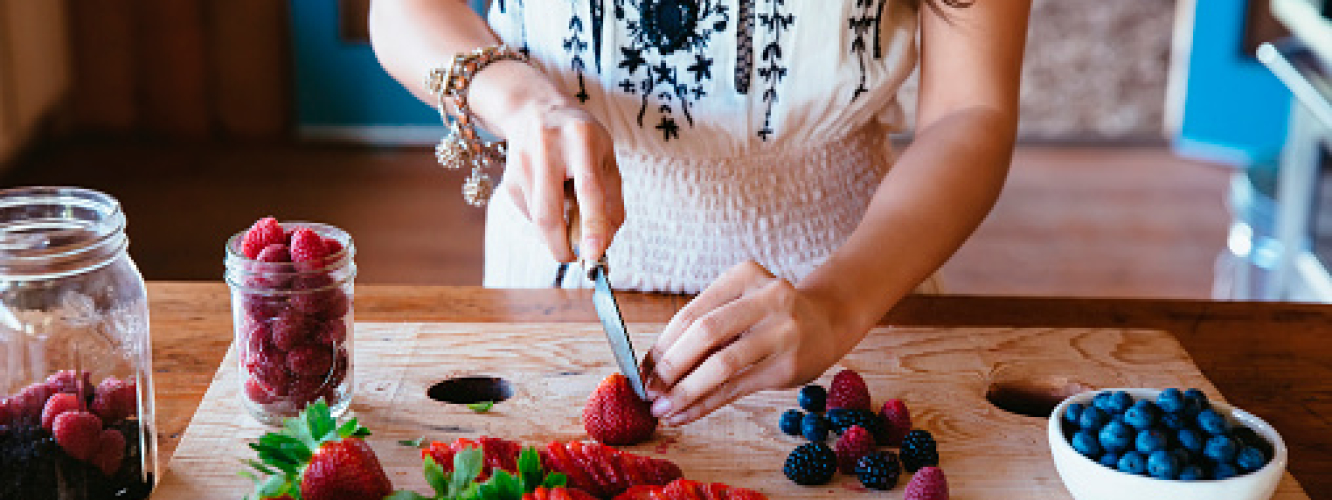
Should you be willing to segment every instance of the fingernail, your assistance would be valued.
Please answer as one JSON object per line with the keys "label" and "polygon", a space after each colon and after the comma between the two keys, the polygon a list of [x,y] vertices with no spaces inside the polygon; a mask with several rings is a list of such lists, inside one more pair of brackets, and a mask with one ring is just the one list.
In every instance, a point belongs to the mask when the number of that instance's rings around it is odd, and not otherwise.
{"label": "fingernail", "polygon": [[684,423],[686,417],[684,413],[677,413],[665,419],[666,425],[671,426],[678,426]]}
{"label": "fingernail", "polygon": [[669,412],[672,406],[671,401],[667,398],[659,398],[652,404],[651,411],[654,416],[660,418]]}

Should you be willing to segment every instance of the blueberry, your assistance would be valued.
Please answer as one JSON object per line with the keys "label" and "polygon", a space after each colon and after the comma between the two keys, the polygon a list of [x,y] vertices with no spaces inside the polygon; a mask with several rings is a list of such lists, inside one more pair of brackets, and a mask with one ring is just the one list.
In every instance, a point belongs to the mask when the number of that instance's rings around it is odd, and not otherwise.
{"label": "blueberry", "polygon": [[1129,426],[1121,422],[1110,422],[1104,426],[1098,434],[1099,441],[1105,450],[1120,453],[1130,448],[1133,444],[1135,437],[1135,431]]}
{"label": "blueberry", "polygon": [[825,409],[827,393],[825,389],[821,386],[816,384],[813,384],[802,387],[798,394],[798,403],[800,407],[809,412],[823,412]]}
{"label": "blueberry", "polygon": [[811,442],[825,442],[829,429],[828,423],[824,417],[816,413],[808,413],[803,417],[801,427],[802,435]]}
{"label": "blueberry", "polygon": [[1174,479],[1179,473],[1180,466],[1174,455],[1164,450],[1157,450],[1149,455],[1147,462],[1147,471],[1150,476],[1161,479]]}
{"label": "blueberry", "polygon": [[1215,411],[1210,409],[1205,409],[1200,412],[1197,417],[1197,423],[1199,428],[1208,433],[1214,435],[1223,435],[1229,432],[1229,424],[1224,417]]}
{"label": "blueberry", "polygon": [[1101,428],[1109,419],[1107,414],[1103,411],[1094,407],[1090,407],[1083,410],[1079,417],[1079,427],[1084,430],[1095,431]]}
{"label": "blueberry", "polygon": [[1121,455],[1111,452],[1107,452],[1102,455],[1098,461],[1102,465],[1113,469],[1117,468],[1117,465]]}
{"label": "blueberry", "polygon": [[1146,472],[1146,460],[1143,455],[1135,451],[1128,451],[1121,456],[1117,465],[1119,471],[1128,473],[1141,475]]}
{"label": "blueberry", "polygon": [[1241,471],[1246,472],[1256,471],[1266,465],[1267,459],[1263,451],[1257,448],[1249,446],[1244,446],[1238,453],[1236,460],[1236,464]]}
{"label": "blueberry", "polygon": [[1214,465],[1212,469],[1212,479],[1218,480],[1227,479],[1238,475],[1238,471],[1233,464],[1222,462]]}
{"label": "blueberry", "polygon": [[1073,436],[1072,443],[1073,448],[1080,453],[1086,456],[1093,458],[1100,456],[1103,451],[1095,435],[1091,431],[1083,430],[1078,432]]}
{"label": "blueberry", "polygon": [[1173,413],[1163,413],[1158,420],[1159,425],[1171,431],[1180,430],[1186,426],[1186,418],[1178,412]]}
{"label": "blueberry", "polygon": [[1121,414],[1128,410],[1134,403],[1133,399],[1126,391],[1117,391],[1110,394],[1107,404],[1106,412],[1112,414]]}
{"label": "blueberry", "polygon": [[1205,457],[1217,462],[1230,462],[1234,460],[1237,454],[1238,450],[1235,440],[1227,436],[1213,436],[1206,441],[1203,453]]}
{"label": "blueberry", "polygon": [[1124,419],[1126,423],[1140,430],[1146,429],[1152,426],[1156,422],[1157,412],[1154,403],[1144,400],[1140,400],[1132,405],[1124,414]]}
{"label": "blueberry", "polygon": [[1177,463],[1182,467],[1186,466],[1193,463],[1195,457],[1194,453],[1187,449],[1182,447],[1173,447],[1167,449],[1171,454],[1175,456]]}
{"label": "blueberry", "polygon": [[797,436],[803,434],[801,429],[804,413],[796,409],[789,409],[782,414],[779,421],[779,427],[782,432],[788,435]]}
{"label": "blueberry", "polygon": [[1188,415],[1195,415],[1203,410],[1211,408],[1206,396],[1200,389],[1192,388],[1185,391],[1183,395],[1185,403],[1182,411]]}
{"label": "blueberry", "polygon": [[1176,413],[1182,410],[1184,406],[1184,397],[1182,392],[1177,388],[1168,388],[1161,392],[1156,399],[1156,404],[1163,412],[1170,413]]}
{"label": "blueberry", "polygon": [[1091,406],[1108,412],[1109,403],[1112,393],[1110,392],[1101,392],[1096,394],[1093,398]]}
{"label": "blueberry", "polygon": [[1203,472],[1200,466],[1192,464],[1182,467],[1176,479],[1190,481],[1203,479]]}
{"label": "blueberry", "polygon": [[1137,451],[1146,455],[1158,451],[1166,450],[1167,442],[1165,435],[1160,431],[1156,429],[1147,429],[1138,432],[1135,441],[1135,447]]}
{"label": "blueberry", "polygon": [[1071,425],[1078,426],[1079,418],[1085,407],[1079,403],[1072,403],[1066,407],[1065,411],[1062,417],[1064,422]]}
{"label": "blueberry", "polygon": [[1205,444],[1205,436],[1198,431],[1190,428],[1186,428],[1178,431],[1176,435],[1176,439],[1180,446],[1195,454],[1199,454],[1203,451]]}

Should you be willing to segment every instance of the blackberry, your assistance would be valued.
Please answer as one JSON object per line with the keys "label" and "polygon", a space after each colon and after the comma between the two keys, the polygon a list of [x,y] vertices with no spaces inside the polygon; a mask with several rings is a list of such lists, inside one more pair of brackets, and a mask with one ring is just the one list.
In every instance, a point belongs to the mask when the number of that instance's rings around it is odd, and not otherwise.
{"label": "blackberry", "polygon": [[837,469],[837,459],[833,450],[823,442],[811,442],[799,446],[788,455],[784,465],[783,472],[790,480],[800,485],[819,485],[829,483]]}
{"label": "blackberry", "polygon": [[889,440],[889,433],[882,417],[871,411],[854,409],[834,408],[827,411],[826,416],[832,431],[840,435],[853,426],[858,425],[866,429],[874,438],[877,445],[887,445]]}
{"label": "blackberry", "polygon": [[900,450],[902,464],[906,471],[914,473],[924,466],[939,466],[939,457],[935,440],[928,431],[916,429],[907,433],[903,440]]}
{"label": "blackberry", "polygon": [[802,387],[798,394],[798,403],[800,407],[809,412],[823,412],[826,406],[827,392],[821,385],[812,384]]}
{"label": "blackberry", "polygon": [[869,454],[859,460],[856,469],[856,474],[862,485],[869,489],[890,490],[897,484],[901,473],[901,468],[896,457],[893,453],[885,451],[877,451]]}
{"label": "blackberry", "polygon": [[808,413],[803,417],[801,425],[801,432],[804,437],[812,442],[823,442],[827,437],[829,425],[826,419],[822,416],[816,413]]}
{"label": "blackberry", "polygon": [[802,434],[802,421],[804,417],[804,413],[799,410],[793,409],[789,409],[781,415],[779,423],[780,430],[787,435],[798,436]]}

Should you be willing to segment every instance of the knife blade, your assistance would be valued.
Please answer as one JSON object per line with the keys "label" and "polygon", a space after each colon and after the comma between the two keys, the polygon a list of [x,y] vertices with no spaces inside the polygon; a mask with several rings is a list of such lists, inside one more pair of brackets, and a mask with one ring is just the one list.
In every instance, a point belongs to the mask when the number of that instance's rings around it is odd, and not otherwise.
{"label": "knife blade", "polygon": [[[640,372],[637,358],[610,283],[606,263],[606,256],[602,255],[601,259],[597,261],[580,260],[589,280],[593,280],[593,305],[611,347],[613,356],[620,371],[629,381],[632,388],[640,398],[646,400],[647,396]],[[579,211],[575,199],[572,182],[565,182],[565,197],[569,240],[576,256],[578,253],[577,246],[581,236]]]}

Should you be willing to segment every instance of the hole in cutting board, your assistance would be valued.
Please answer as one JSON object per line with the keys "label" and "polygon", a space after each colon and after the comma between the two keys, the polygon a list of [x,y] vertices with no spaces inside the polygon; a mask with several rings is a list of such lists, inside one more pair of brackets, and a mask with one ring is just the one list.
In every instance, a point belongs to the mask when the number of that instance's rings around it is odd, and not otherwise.
{"label": "hole in cutting board", "polygon": [[469,404],[487,402],[499,403],[512,397],[513,391],[510,383],[503,379],[495,377],[477,376],[468,376],[448,379],[440,382],[429,388],[427,392],[428,397],[437,401],[454,404]]}
{"label": "hole in cutting board", "polygon": [[1000,380],[992,382],[987,389],[985,396],[988,401],[999,409],[1019,415],[1042,418],[1047,418],[1057,405],[1068,397],[1094,388],[1086,384],[1062,378],[1047,378],[1031,380]]}

